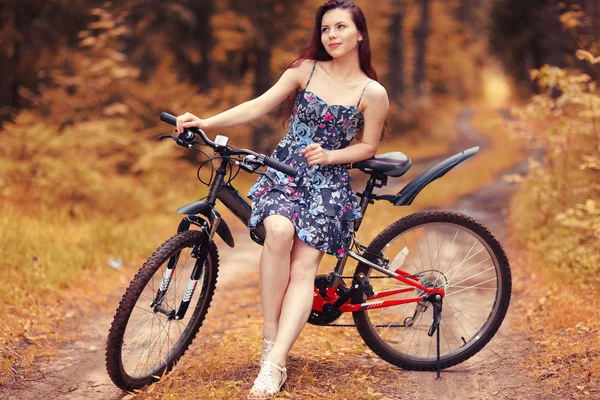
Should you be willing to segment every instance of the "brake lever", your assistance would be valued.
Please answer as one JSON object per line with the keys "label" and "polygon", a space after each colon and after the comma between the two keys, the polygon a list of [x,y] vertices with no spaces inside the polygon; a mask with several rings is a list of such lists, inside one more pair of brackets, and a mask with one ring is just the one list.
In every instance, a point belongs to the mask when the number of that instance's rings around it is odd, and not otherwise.
{"label": "brake lever", "polygon": [[260,169],[260,165],[256,165],[247,163],[242,160],[235,160],[234,163],[240,167],[242,169],[250,173],[254,173],[259,167]]}
{"label": "brake lever", "polygon": [[160,135],[158,138],[158,140],[162,140],[170,138],[177,142],[177,137],[171,134],[172,135]]}
{"label": "brake lever", "polygon": [[190,139],[183,134],[180,134],[178,138],[177,136],[170,134],[172,135],[161,135],[157,138],[160,140],[169,139],[169,138],[173,140],[179,145],[183,147],[186,147],[190,148],[195,144],[199,142],[197,140],[194,136]]}

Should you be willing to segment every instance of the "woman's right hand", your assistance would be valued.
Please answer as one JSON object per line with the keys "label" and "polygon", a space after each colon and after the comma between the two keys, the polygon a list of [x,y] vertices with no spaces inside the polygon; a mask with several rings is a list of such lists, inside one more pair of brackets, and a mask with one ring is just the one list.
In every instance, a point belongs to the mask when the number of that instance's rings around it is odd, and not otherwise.
{"label": "woman's right hand", "polygon": [[176,125],[178,133],[182,133],[185,128],[194,128],[205,129],[206,125],[205,121],[194,115],[188,112],[176,117]]}

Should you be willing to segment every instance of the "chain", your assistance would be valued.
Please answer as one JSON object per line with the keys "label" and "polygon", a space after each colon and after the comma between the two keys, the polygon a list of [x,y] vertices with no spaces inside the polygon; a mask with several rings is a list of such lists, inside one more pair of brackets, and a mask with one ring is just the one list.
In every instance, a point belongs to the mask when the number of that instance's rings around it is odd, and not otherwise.
{"label": "chain", "polygon": [[[354,324],[329,324],[327,325],[323,325],[321,326],[328,327],[356,327],[356,325]],[[393,324],[391,325],[373,325],[373,327],[407,327],[403,324]]]}
{"label": "chain", "polygon": [[[356,327],[356,325],[354,324],[326,324],[328,325],[323,325],[321,326],[330,327]],[[373,325],[373,327],[407,327],[403,324],[393,324],[391,325]],[[375,277],[369,277],[369,279],[394,279],[387,276],[377,276]],[[342,276],[339,278],[344,279],[354,279],[354,276]]]}
{"label": "chain", "polygon": [[[369,280],[374,279],[395,279],[389,276],[373,276],[375,277],[370,277],[368,278]],[[352,279],[355,277],[353,276],[342,276],[339,278],[344,279]],[[407,278],[409,278],[413,279],[417,276],[412,275],[411,276],[407,276]]]}

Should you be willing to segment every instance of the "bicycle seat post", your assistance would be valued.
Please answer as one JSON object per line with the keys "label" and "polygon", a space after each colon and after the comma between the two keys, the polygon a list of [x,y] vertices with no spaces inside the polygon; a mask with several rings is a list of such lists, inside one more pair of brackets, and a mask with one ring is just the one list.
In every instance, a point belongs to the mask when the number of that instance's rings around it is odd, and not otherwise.
{"label": "bicycle seat post", "polygon": [[383,175],[372,173],[369,179],[363,192],[358,192],[355,194],[361,198],[359,204],[361,209],[362,217],[355,222],[354,231],[357,232],[365,215],[368,205],[374,203],[373,191],[375,187],[381,188],[387,184],[387,177]]}

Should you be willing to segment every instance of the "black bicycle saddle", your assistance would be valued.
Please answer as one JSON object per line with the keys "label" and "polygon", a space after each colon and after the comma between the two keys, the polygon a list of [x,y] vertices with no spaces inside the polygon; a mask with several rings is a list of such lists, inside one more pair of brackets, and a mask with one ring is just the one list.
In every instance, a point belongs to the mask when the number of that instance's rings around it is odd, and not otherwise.
{"label": "black bicycle saddle", "polygon": [[389,153],[385,153],[366,160],[351,164],[351,168],[356,168],[365,173],[371,174],[374,173],[392,177],[399,177],[406,173],[411,167],[411,159],[402,152],[391,152]]}

